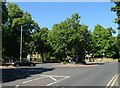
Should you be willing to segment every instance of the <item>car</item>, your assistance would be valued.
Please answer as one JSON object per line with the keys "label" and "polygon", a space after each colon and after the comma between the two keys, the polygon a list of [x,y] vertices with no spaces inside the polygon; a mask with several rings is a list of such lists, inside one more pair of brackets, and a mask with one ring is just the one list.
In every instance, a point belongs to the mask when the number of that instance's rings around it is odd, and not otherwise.
{"label": "car", "polygon": [[26,61],[28,60],[24,60],[20,62],[20,61],[13,62],[12,65],[17,67],[22,66],[35,66],[36,64],[32,62]]}

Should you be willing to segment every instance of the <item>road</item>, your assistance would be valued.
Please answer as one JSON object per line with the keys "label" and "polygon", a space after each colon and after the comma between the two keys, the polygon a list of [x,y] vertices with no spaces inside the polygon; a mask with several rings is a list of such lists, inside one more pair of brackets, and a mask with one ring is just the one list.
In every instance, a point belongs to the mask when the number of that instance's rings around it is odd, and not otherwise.
{"label": "road", "polygon": [[4,69],[3,72],[3,86],[15,86],[12,88],[22,88],[19,86],[112,86],[118,86],[118,63],[106,63],[102,65],[89,66],[73,67],[54,67],[53,64],[42,64],[35,67],[22,68],[18,69]]}

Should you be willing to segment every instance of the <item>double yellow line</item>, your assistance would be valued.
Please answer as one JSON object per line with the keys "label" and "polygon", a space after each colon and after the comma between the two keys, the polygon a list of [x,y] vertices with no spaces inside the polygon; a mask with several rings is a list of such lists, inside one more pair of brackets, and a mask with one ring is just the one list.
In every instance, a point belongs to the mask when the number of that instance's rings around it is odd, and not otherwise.
{"label": "double yellow line", "polygon": [[109,82],[106,87],[107,88],[112,88],[114,85],[118,78],[118,74],[116,74]]}

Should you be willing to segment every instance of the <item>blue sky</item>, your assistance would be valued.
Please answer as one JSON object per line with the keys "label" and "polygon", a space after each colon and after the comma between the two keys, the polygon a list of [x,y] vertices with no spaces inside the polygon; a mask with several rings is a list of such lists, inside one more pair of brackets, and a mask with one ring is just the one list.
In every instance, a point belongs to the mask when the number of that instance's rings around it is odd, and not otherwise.
{"label": "blue sky", "polygon": [[89,30],[93,30],[95,25],[98,24],[99,24],[105,27],[105,28],[112,27],[115,29],[116,29],[118,25],[113,22],[116,17],[116,14],[113,12],[111,12],[111,7],[114,6],[114,3],[108,2],[16,2],[16,4],[18,4],[22,10],[26,12],[26,11],[30,13],[34,21],[38,23],[40,27],[48,27],[50,29],[52,28],[53,24],[58,23],[59,23],[67,18],[67,17],[71,17],[72,14],[76,12],[81,16],[80,22],[83,24],[87,25],[89,28]]}

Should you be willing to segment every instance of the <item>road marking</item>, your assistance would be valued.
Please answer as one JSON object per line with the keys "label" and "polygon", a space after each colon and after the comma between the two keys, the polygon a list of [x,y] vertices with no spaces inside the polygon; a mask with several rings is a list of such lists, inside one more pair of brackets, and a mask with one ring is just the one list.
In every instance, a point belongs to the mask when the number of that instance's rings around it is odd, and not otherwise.
{"label": "road marking", "polygon": [[19,86],[20,85],[16,85],[15,88],[18,88]]}
{"label": "road marking", "polygon": [[58,81],[56,79],[51,76],[48,76],[55,81]]}
{"label": "road marking", "polygon": [[32,81],[34,80],[29,80],[24,82],[23,83],[33,82]]}
{"label": "road marking", "polygon": [[30,80],[23,82],[24,84],[30,82],[38,80],[46,77],[47,76],[42,76],[44,77],[33,79],[34,80]]}
{"label": "road marking", "polygon": [[106,87],[107,88],[110,86],[113,86],[116,81],[118,77],[117,73],[115,76],[114,74],[114,76],[109,82]]}
{"label": "road marking", "polygon": [[68,76],[64,76],[54,75],[41,75],[39,76],[43,76],[50,77],[48,76],[57,77],[66,77]]}
{"label": "road marking", "polygon": [[39,78],[33,79],[33,81],[38,80],[46,77],[43,77]]}
{"label": "road marking", "polygon": [[46,86],[49,86],[61,81],[66,79],[70,77],[71,76],[68,76],[60,80],[47,84]]}
{"label": "road marking", "polygon": [[110,86],[111,83],[117,75],[118,74],[114,75],[114,76],[109,82],[107,85],[108,86]]}
{"label": "road marking", "polygon": [[112,83],[111,86],[111,87],[114,86],[115,83],[118,78],[118,74]]}
{"label": "road marking", "polygon": [[[42,77],[30,80],[23,82],[23,84],[34,81],[44,78],[48,77],[52,79],[53,80],[55,81],[46,85],[47,86],[49,86],[56,83],[66,79],[70,77],[71,76],[64,76],[52,75],[41,75],[39,76],[43,76]],[[54,77],[65,77],[59,80],[55,79]]]}

